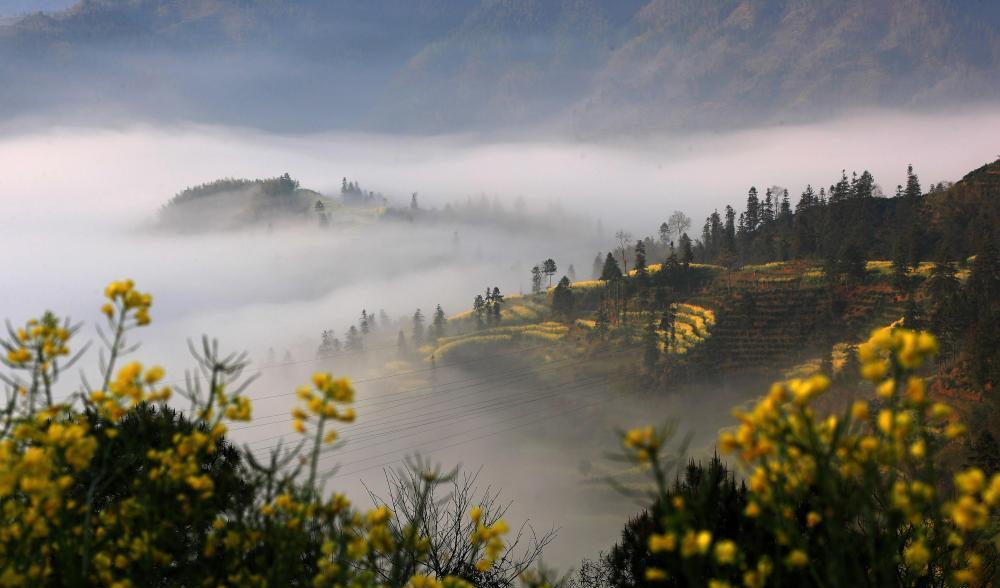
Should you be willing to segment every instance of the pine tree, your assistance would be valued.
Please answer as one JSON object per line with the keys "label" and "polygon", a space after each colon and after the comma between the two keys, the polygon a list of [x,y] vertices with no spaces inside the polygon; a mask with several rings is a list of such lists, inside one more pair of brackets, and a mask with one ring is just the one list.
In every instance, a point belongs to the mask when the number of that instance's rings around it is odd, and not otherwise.
{"label": "pine tree", "polygon": [[542,273],[540,268],[537,264],[531,268],[531,290],[533,294],[537,294],[541,292]]}
{"label": "pine tree", "polygon": [[481,295],[477,295],[474,300],[473,309],[473,313],[476,319],[477,329],[482,329],[484,326],[484,321],[486,310],[486,299]]}
{"label": "pine tree", "polygon": [[348,330],[346,337],[346,341],[345,345],[347,350],[354,352],[362,351],[364,348],[363,338],[359,332],[356,326],[352,325]]}
{"label": "pine tree", "polygon": [[567,275],[570,281],[572,282],[576,282],[577,278],[575,270],[573,264],[570,264],[567,271]]}
{"label": "pine tree", "polygon": [[692,242],[686,233],[683,233],[680,238],[680,258],[681,262],[685,268],[689,266],[694,257],[692,247]]}
{"label": "pine tree", "polygon": [[868,170],[864,170],[858,179],[855,188],[855,197],[860,198],[870,198],[874,196],[875,190],[875,182],[873,176]]}
{"label": "pine tree", "polygon": [[419,348],[423,343],[425,335],[424,322],[424,317],[420,309],[418,308],[413,315],[412,324],[412,331],[413,329],[412,339],[415,347]]}
{"label": "pine tree", "polygon": [[601,278],[602,272],[604,265],[604,258],[599,251],[593,261],[592,270],[592,279],[597,280]]}
{"label": "pine tree", "polygon": [[800,199],[795,208],[795,213],[799,214],[812,207],[816,204],[816,197],[810,183],[801,194]]}
{"label": "pine tree", "polygon": [[567,320],[571,320],[573,315],[574,307],[574,299],[569,278],[564,275],[553,290],[552,301],[552,308],[553,312],[564,317]]}
{"label": "pine tree", "polygon": [[792,213],[789,198],[788,190],[786,188],[783,193],[780,205],[779,214],[779,219],[786,224],[791,221]]}
{"label": "pine tree", "polygon": [[398,331],[397,344],[397,350],[400,355],[406,354],[407,350],[407,345],[405,336],[403,330]]}
{"label": "pine tree", "polygon": [[774,222],[774,199],[771,191],[769,188],[766,192],[764,201],[761,210],[761,222],[762,226],[768,226]]}
{"label": "pine tree", "polygon": [[744,225],[746,232],[751,233],[757,230],[760,223],[760,205],[756,187],[751,187],[748,193],[747,202],[747,207],[745,212]]}
{"label": "pine tree", "polygon": [[441,338],[445,335],[446,325],[447,321],[446,316],[440,304],[438,304],[434,313],[432,322],[433,328],[433,338],[435,341]]}
{"label": "pine tree", "polygon": [[736,238],[735,210],[731,206],[727,205],[725,211],[724,239],[723,240],[722,249],[730,255],[735,255],[737,251]]}
{"label": "pine tree", "polygon": [[548,285],[551,286],[552,276],[556,273],[557,269],[556,263],[553,259],[549,258],[544,261],[542,265],[542,273],[548,277]]}
{"label": "pine tree", "polygon": [[635,260],[634,264],[637,277],[642,276],[644,279],[647,275],[647,268],[646,249],[643,240],[636,241],[635,250]]}
{"label": "pine tree", "polygon": [[907,176],[906,185],[903,193],[904,197],[912,200],[918,198],[922,195],[922,192],[918,177],[914,172],[912,164],[907,166]]}
{"label": "pine tree", "polygon": [[369,325],[369,320],[368,315],[365,309],[363,309],[361,315],[359,323],[360,331],[363,336],[367,336],[370,330]]}
{"label": "pine tree", "polygon": [[603,266],[599,279],[607,282],[616,281],[622,278],[622,273],[613,255],[609,252],[606,257]]}
{"label": "pine tree", "polygon": [[498,287],[494,287],[487,299],[489,308],[489,319],[492,324],[496,325],[500,323],[502,306],[505,300]]}

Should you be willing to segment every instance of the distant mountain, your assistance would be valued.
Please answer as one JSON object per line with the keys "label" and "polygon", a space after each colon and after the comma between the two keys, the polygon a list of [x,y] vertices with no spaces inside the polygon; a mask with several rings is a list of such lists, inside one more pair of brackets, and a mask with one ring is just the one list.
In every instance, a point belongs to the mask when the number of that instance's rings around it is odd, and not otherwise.
{"label": "distant mountain", "polygon": [[66,11],[30,14],[0,26],[0,103],[8,120],[18,115],[100,122],[131,117],[222,123],[295,131],[340,128],[361,130],[437,132],[546,126],[586,134],[670,128],[721,128],[813,119],[864,107],[928,109],[995,100],[1000,93],[1000,4],[992,0],[298,0],[83,0]]}

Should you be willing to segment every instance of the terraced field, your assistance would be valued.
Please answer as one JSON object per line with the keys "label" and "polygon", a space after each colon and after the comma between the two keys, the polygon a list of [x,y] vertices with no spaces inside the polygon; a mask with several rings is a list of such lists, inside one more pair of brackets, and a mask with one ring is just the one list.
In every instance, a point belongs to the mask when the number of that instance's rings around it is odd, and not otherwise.
{"label": "terraced field", "polygon": [[542,322],[525,325],[508,325],[484,329],[465,334],[441,338],[428,354],[428,360],[432,355],[437,360],[469,352],[479,353],[490,347],[527,344],[534,345],[557,342],[564,338],[569,329],[567,325],[555,322]]}

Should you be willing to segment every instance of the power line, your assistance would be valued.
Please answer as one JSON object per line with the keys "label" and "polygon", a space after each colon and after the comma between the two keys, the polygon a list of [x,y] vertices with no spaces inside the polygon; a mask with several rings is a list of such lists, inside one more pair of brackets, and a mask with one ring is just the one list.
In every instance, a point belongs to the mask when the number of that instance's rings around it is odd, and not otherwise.
{"label": "power line", "polygon": [[[393,405],[395,407],[412,403],[424,398],[441,394],[448,394],[488,383],[493,376],[522,373],[528,376],[540,373],[545,373],[566,367],[548,367],[540,370],[530,367],[511,370],[499,370],[491,374],[436,384],[432,384],[388,393],[379,398],[371,400],[380,400],[387,396],[397,396],[405,394],[404,398],[389,399],[384,402],[362,403],[355,403],[352,407],[380,407]],[[290,411],[286,409],[280,412],[262,416],[254,419],[255,423],[229,430],[235,431],[291,421]],[[260,419],[270,418],[283,415],[284,419],[263,423],[256,423]],[[438,387],[462,383],[466,385],[448,389],[442,389]],[[411,394],[415,391],[430,390],[422,394]],[[565,358],[556,362],[568,361],[572,358]],[[575,360],[574,364],[581,363],[581,360]]]}
{"label": "power line", "polygon": [[[575,387],[585,389],[604,384],[609,384],[613,381],[628,379],[627,377],[613,379],[609,379]],[[398,452],[398,450],[374,456],[372,456],[340,465],[350,465],[393,454]],[[432,440],[432,442],[452,438],[472,431],[463,431],[465,432],[454,433],[438,439]],[[491,424],[497,424],[510,421],[516,418],[522,418],[523,415],[517,415],[516,417],[512,417],[498,421]],[[339,457],[335,452],[320,458],[321,460]],[[560,409],[554,413],[548,414],[546,418],[550,418],[564,411]],[[605,402],[614,399],[609,397]]]}
{"label": "power line", "polygon": [[[497,386],[493,386],[480,390],[474,388],[489,383],[490,378],[474,378],[470,380],[484,380],[480,382],[469,384],[448,390],[433,390],[427,393],[393,401],[397,403],[410,404],[424,397],[455,392],[465,389],[470,389],[467,393],[458,396],[463,397],[476,392],[484,392],[505,384],[509,385],[518,380],[535,375],[552,372],[587,363],[588,359],[579,359],[565,365],[545,368],[538,370],[527,368],[512,370],[507,373],[527,372],[521,376],[517,376],[508,380],[499,382]],[[281,413],[276,413],[268,416],[290,415],[282,419],[261,423],[256,423],[233,429],[231,431],[236,431],[293,421],[289,411]],[[348,433],[355,430],[362,431],[391,421],[382,421],[361,425],[357,424],[347,426],[341,429]],[[453,397],[422,405],[424,407],[437,405],[454,400]],[[253,441],[252,443],[260,442],[280,437],[287,433],[283,433]],[[628,349],[610,353],[608,357],[629,353],[632,351]],[[410,389],[391,393],[395,395],[408,393]],[[410,390],[428,389],[428,386],[424,386]],[[570,357],[557,362],[570,361]],[[500,370],[499,374],[506,373]]]}
{"label": "power line", "polygon": [[[550,419],[556,415],[544,415],[544,416],[521,423],[517,425],[489,433],[480,436],[427,450],[427,454],[451,448],[505,433]],[[387,462],[347,472],[340,472],[331,477],[334,478],[342,478],[350,475],[354,475],[374,469],[383,468],[389,465],[402,461],[402,459],[396,459]],[[610,402],[614,398],[609,398],[604,400],[586,405],[576,407],[562,411],[563,415],[580,410],[597,406]],[[358,460],[358,461],[340,465],[352,465],[366,460]]]}
{"label": "power line", "polygon": [[[513,396],[499,399],[494,398],[469,404],[451,407],[444,411],[432,411],[414,415],[406,415],[406,418],[393,421],[385,421],[373,423],[371,427],[345,433],[353,441],[364,440],[379,436],[398,432],[459,417],[464,417],[495,409],[503,409],[553,398],[559,396],[572,389],[561,388],[547,395],[535,395],[539,390],[527,390]],[[261,451],[274,448],[274,446],[253,449],[256,451]],[[395,428],[384,429],[385,425],[399,425]],[[557,385],[546,385],[545,389],[549,390]],[[592,377],[587,379],[593,382],[600,377]],[[424,417],[431,417],[431,420],[420,420]],[[254,441],[259,443],[265,439]],[[349,452],[357,450],[353,447]],[[472,409],[467,411],[462,409]],[[369,446],[360,446],[364,448]]]}
{"label": "power line", "polygon": [[[502,357],[539,349],[554,347],[556,343],[514,350],[506,353],[499,353],[486,357],[447,364],[436,365],[429,367],[361,379],[352,381],[356,384],[383,380],[401,376],[424,372],[437,369],[462,365],[466,365],[494,359],[497,357]],[[294,395],[297,392],[289,392],[266,396],[251,398],[253,400],[260,400],[276,398]]]}

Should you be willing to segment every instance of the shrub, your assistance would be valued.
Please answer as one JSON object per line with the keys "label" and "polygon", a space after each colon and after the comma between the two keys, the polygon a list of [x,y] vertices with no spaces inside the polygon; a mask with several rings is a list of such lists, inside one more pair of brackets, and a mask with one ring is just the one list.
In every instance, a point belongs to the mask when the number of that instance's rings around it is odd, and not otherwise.
{"label": "shrub", "polygon": [[[9,387],[0,425],[0,586],[336,586],[470,587],[463,578],[436,574],[428,561],[433,539],[423,535],[435,486],[451,479],[421,460],[412,466],[409,509],[400,516],[384,504],[364,512],[354,509],[342,494],[325,494],[317,457],[336,440],[335,423],[354,420],[352,385],[321,372],[297,392],[301,405],[293,411],[294,427],[303,437],[297,448],[273,450],[267,463],[258,462],[250,451],[233,446],[224,439],[229,422],[251,420],[252,409],[242,375],[247,363],[242,355],[224,355],[207,338],[195,353],[200,375],[178,389],[164,384],[164,370],[134,362],[119,365],[132,348],[125,339],[130,331],[150,323],[151,297],[126,281],[109,284],[103,311],[107,329],[100,382],[57,402],[52,397],[59,375],[80,356],[69,355],[75,327],[49,313],[10,332],[1,360],[13,373],[2,376]],[[462,557],[450,569],[489,574],[496,560],[507,557],[503,520],[476,509],[454,515],[464,521]],[[181,414],[169,405],[181,396],[191,407]]]}
{"label": "shrub", "polygon": [[[818,416],[811,403],[830,386],[823,375],[776,384],[751,412],[736,412],[741,423],[737,430],[720,435],[721,451],[734,454],[746,472],[749,489],[746,506],[731,530],[721,530],[705,522],[699,511],[671,498],[663,452],[668,432],[650,427],[631,430],[622,439],[627,455],[650,469],[658,489],[648,547],[660,565],[645,568],[644,581],[679,586],[875,586],[986,586],[995,582],[1000,524],[1000,473],[989,479],[976,467],[952,474],[942,465],[945,447],[964,432],[947,405],[930,401],[916,371],[938,348],[932,335],[895,328],[878,329],[858,350],[862,376],[874,384],[882,407],[875,413],[866,402],[855,402],[841,415]],[[751,524],[764,538],[753,538],[738,529]],[[774,546],[761,553],[760,545]]]}

